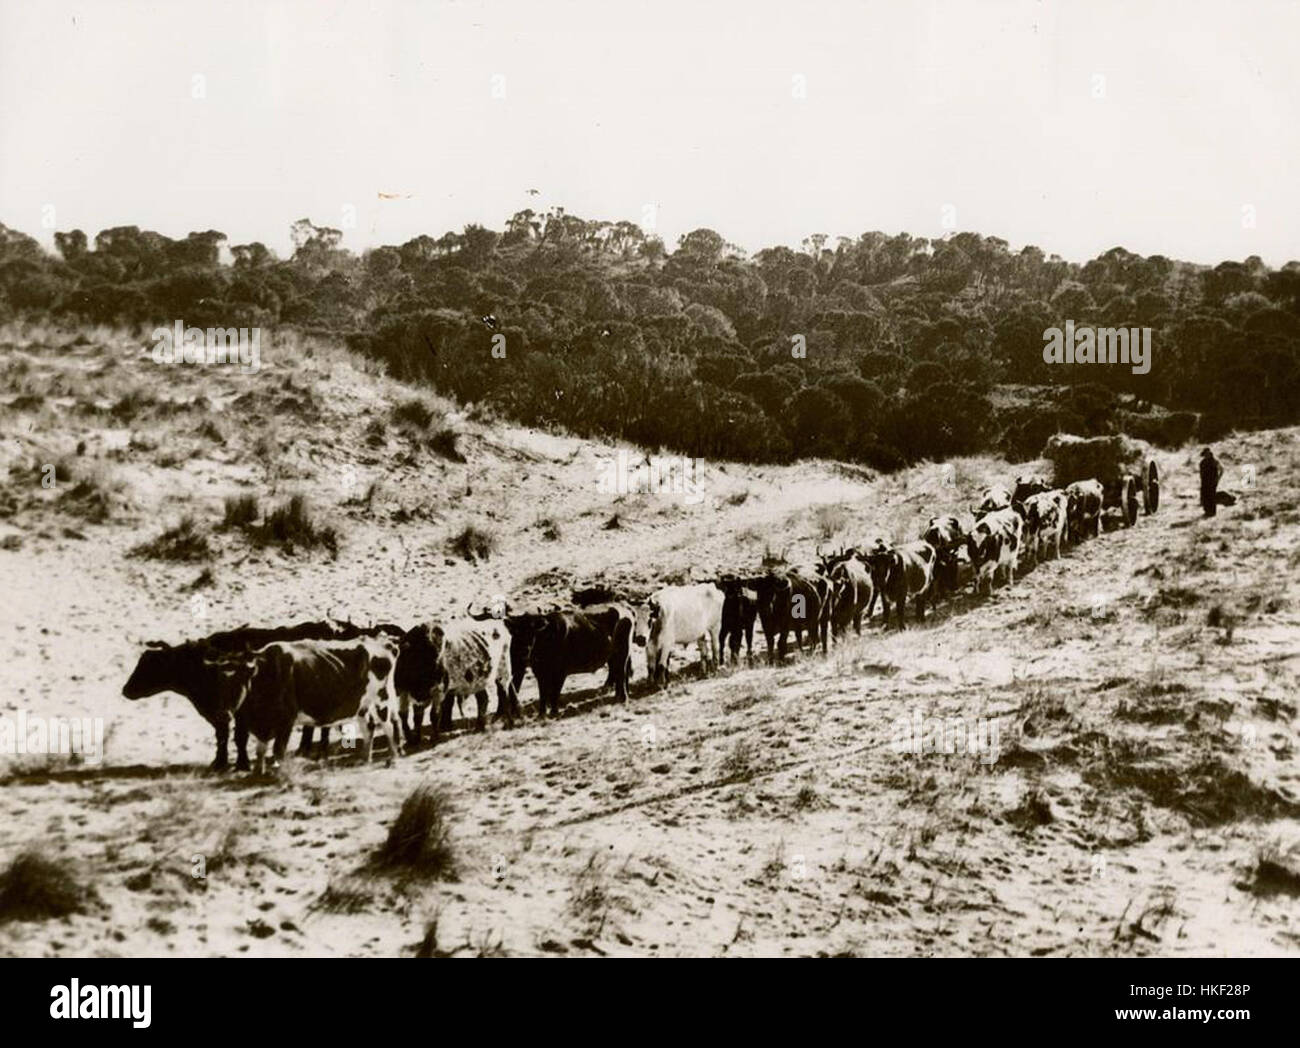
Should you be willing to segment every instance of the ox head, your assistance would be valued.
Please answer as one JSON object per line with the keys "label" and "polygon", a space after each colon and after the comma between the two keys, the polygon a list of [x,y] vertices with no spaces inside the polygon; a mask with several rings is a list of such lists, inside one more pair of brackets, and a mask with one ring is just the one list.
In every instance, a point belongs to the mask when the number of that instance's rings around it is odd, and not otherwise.
{"label": "ox head", "polygon": [[665,620],[656,606],[651,613],[648,635],[645,642],[647,673],[651,680],[659,687],[666,687],[668,675],[667,665],[669,649],[664,643]]}
{"label": "ox head", "polygon": [[648,600],[639,604],[633,605],[634,619],[632,639],[635,644],[642,647],[646,646],[652,629],[661,612],[654,600]]}
{"label": "ox head", "polygon": [[877,591],[886,592],[890,574],[896,561],[900,559],[898,554],[893,548],[886,545],[883,540],[878,539],[863,558],[871,574],[873,585]]}
{"label": "ox head", "polygon": [[392,684],[404,709],[411,700],[421,705],[431,702],[435,709],[441,709],[441,701],[448,682],[448,677],[443,655],[445,632],[441,626],[434,624],[414,626],[404,634],[398,644],[397,655],[391,676]]}
{"label": "ox head", "polygon": [[996,558],[999,552],[1000,538],[986,525],[978,525],[967,538],[966,546],[972,569],[978,573],[982,565]]}
{"label": "ox head", "polygon": [[467,616],[478,621],[484,621],[489,619],[504,620],[510,617],[511,607],[504,595],[498,593],[492,597],[480,608],[476,610],[472,601],[467,607],[466,612]]}
{"label": "ox head", "polygon": [[1049,484],[1042,476],[1031,474],[1022,474],[1016,478],[1015,486],[1012,495],[1012,502],[1023,502],[1032,496],[1049,490]]}
{"label": "ox head", "polygon": [[146,643],[146,649],[142,654],[122,690],[123,697],[133,701],[169,690],[181,693],[203,669],[203,651],[193,643],[172,646],[156,641]]}
{"label": "ox head", "polygon": [[554,614],[546,612],[527,612],[507,615],[504,622],[510,637],[509,651],[511,675],[516,689],[521,685],[528,666],[538,645],[546,646],[546,635],[554,629]]}
{"label": "ox head", "polygon": [[840,565],[836,565],[837,570],[833,569],[829,580],[830,588],[828,596],[830,607],[830,621],[837,631],[842,631],[850,621],[862,595],[859,592],[859,579],[855,578],[851,573]]}
{"label": "ox head", "polygon": [[663,644],[663,633],[665,626],[665,617],[662,609],[656,601],[651,599],[637,609],[633,635],[634,642],[645,647],[647,670],[651,678],[657,683],[666,684],[667,673],[666,662],[667,650]]}
{"label": "ox head", "polygon": [[960,521],[954,516],[931,517],[927,527],[921,538],[935,549],[938,554],[943,555],[955,550],[964,540],[964,533]]}
{"label": "ox head", "polygon": [[1003,486],[992,486],[983,491],[980,503],[971,510],[976,514],[982,514],[1009,507],[1012,500],[1012,493]]}
{"label": "ox head", "polygon": [[828,553],[823,551],[820,544],[816,547],[816,555],[818,562],[818,571],[823,575],[829,577],[836,566],[856,556],[857,552],[856,548],[842,546],[838,552]]}

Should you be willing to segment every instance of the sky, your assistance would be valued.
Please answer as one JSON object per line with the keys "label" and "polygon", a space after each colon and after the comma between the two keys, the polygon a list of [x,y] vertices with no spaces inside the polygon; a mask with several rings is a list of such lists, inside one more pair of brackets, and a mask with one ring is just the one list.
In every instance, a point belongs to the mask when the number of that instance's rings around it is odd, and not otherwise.
{"label": "sky", "polygon": [[0,0],[0,222],[51,243],[53,231],[135,225],[174,236],[209,228],[289,254],[289,225],[299,217],[344,230],[344,245],[357,250],[479,223],[500,230],[515,211],[560,206],[581,218],[636,221],[674,246],[679,235],[706,226],[747,250],[875,230],[934,238],[966,229],[1083,261],[1113,247],[1205,263],[1257,255],[1273,267],[1300,257],[1300,3],[1269,0],[868,0],[652,0],[431,0],[427,2]]}

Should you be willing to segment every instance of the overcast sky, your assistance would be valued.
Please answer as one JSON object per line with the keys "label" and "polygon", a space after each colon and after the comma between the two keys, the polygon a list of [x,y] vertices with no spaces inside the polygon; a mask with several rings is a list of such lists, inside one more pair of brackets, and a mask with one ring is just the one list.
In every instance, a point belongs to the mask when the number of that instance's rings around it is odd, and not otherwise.
{"label": "overcast sky", "polygon": [[174,236],[210,228],[287,251],[289,223],[301,217],[345,230],[345,245],[358,249],[480,223],[499,229],[515,210],[559,205],[584,218],[653,222],[671,249],[680,233],[705,225],[751,251],[820,233],[854,236],[873,229],[932,237],[969,229],[1082,261],[1114,246],[1207,263],[1257,254],[1272,266],[1300,256],[1300,7],[1294,2],[1158,0],[840,0],[652,0],[456,0],[452,2],[249,2],[0,0],[0,221],[51,242],[52,230],[135,224]]}

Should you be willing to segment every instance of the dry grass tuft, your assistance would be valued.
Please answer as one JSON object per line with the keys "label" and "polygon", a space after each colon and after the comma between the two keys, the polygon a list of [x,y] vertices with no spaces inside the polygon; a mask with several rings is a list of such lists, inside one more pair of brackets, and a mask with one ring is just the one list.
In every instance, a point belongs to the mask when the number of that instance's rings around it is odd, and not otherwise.
{"label": "dry grass tuft", "polygon": [[30,921],[61,917],[82,911],[89,895],[65,867],[45,857],[33,848],[18,854],[0,876],[0,923],[16,920]]}
{"label": "dry grass tuft", "polygon": [[128,556],[176,562],[192,562],[208,560],[213,554],[207,536],[200,532],[193,517],[186,515],[177,524],[154,539],[137,545],[129,551]]}
{"label": "dry grass tuft", "polygon": [[420,785],[408,795],[385,841],[376,854],[374,864],[380,868],[402,870],[441,880],[455,880],[457,875],[457,859],[450,833],[452,807],[446,790],[428,785]]}

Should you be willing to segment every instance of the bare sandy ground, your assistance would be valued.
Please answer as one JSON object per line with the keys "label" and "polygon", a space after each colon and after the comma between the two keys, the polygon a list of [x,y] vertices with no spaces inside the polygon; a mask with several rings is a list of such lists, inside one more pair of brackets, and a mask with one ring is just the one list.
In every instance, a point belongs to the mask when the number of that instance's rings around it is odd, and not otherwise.
{"label": "bare sandy ground", "polygon": [[[102,764],[71,763],[67,757],[0,757],[0,861],[36,845],[94,889],[86,912],[50,921],[0,923],[3,955],[412,955],[421,942],[441,953],[692,955],[1267,955],[1300,953],[1298,886],[1297,696],[1300,431],[1234,436],[1219,449],[1241,503],[1204,522],[1195,503],[1195,448],[1158,455],[1166,477],[1160,513],[1031,569],[984,601],[963,597],[906,632],[870,627],[821,654],[699,678],[687,652],[667,692],[648,691],[639,660],[632,700],[615,705],[597,675],[570,680],[564,718],[477,734],[468,727],[392,766],[336,749],[325,762],[292,760],[277,780],[207,774],[212,733],[181,697],[126,702],[119,693],[145,639],[179,640],[247,622],[270,625],[326,615],[404,624],[459,613],[470,598],[565,599],[571,587],[609,581],[637,593],[658,582],[757,568],[765,550],[810,563],[817,544],[917,535],[929,515],[969,505],[978,489],[1021,468],[986,458],[923,466],[889,477],[820,461],[773,469],[709,464],[699,476],[705,500],[599,492],[600,461],[617,447],[500,424],[440,406],[468,461],[449,461],[396,431],[368,444],[366,426],[416,394],[340,350],[286,337],[273,342],[259,375],[155,365],[124,335],[13,328],[0,334],[0,461],[10,466],[0,505],[0,713],[103,717],[108,738]],[[408,794],[423,782],[445,787],[452,807],[455,880],[372,874],[366,866]],[[247,491],[268,503],[301,491],[344,535],[339,555],[254,549],[239,533],[219,530],[224,497]],[[998,724],[998,758],[894,751],[899,716]],[[126,554],[190,513],[216,549],[209,563],[173,564]],[[108,519],[95,523],[65,481],[43,490],[38,466],[64,455],[97,475]],[[468,523],[495,534],[498,552],[479,564],[448,553],[447,541]],[[146,404],[128,423],[105,412],[133,390]],[[206,567],[213,584],[190,588]]]}

